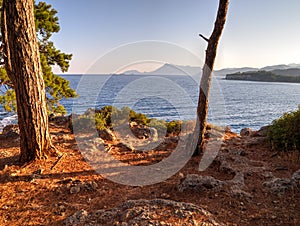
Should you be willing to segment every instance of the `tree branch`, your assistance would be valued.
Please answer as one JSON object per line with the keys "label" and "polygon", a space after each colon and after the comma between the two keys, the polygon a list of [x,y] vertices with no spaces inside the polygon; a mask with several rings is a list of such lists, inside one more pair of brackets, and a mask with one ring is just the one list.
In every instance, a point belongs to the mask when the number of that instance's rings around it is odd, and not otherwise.
{"label": "tree branch", "polygon": [[206,42],[210,42],[208,41],[210,40],[201,34],[198,35],[205,40]]}

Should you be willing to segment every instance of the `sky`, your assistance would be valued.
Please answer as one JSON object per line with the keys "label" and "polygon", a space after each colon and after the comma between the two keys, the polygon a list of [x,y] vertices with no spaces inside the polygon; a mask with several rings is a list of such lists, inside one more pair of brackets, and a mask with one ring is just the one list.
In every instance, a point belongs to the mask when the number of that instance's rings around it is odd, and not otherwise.
{"label": "sky", "polygon": [[[73,54],[73,59],[68,73],[87,73],[92,68],[105,62],[106,66],[97,67],[97,73],[112,73],[117,70],[134,69],[141,71],[149,71],[158,67],[163,63],[174,63],[180,65],[202,66],[207,43],[198,36],[199,32],[209,38],[212,31],[218,7],[218,0],[62,0],[45,0],[57,10],[61,29],[58,34],[54,34],[52,39],[57,47],[64,52]],[[217,69],[237,67],[261,67],[280,64],[300,63],[300,0],[231,0],[226,24],[219,47],[215,67]],[[190,53],[196,57],[192,60],[187,57],[183,57],[176,48]],[[153,41],[167,46],[160,50],[159,45],[153,47]],[[149,53],[153,54],[146,63],[142,63],[147,59]],[[175,51],[168,51],[173,46]],[[123,62],[122,58],[129,58]],[[111,57],[105,58],[108,54]],[[59,72],[56,67],[55,71]],[[171,62],[167,62],[169,58]]]}

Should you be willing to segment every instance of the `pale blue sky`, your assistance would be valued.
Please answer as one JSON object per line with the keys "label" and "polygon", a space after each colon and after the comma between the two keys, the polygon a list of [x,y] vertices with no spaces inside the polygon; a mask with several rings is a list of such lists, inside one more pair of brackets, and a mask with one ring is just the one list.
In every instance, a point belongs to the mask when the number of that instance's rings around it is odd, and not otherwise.
{"label": "pale blue sky", "polygon": [[[203,59],[205,54],[206,44],[197,34],[201,33],[209,37],[212,30],[219,0],[47,0],[57,10],[62,30],[52,38],[56,46],[65,52],[70,52],[74,54],[69,73],[85,73],[95,60],[121,45],[144,40],[154,40],[168,42],[178,45]],[[300,0],[231,0],[228,14],[228,18],[219,49],[216,65],[217,69],[228,67],[242,67],[246,66],[257,67],[277,64],[300,63]],[[183,61],[182,65],[189,64]]]}

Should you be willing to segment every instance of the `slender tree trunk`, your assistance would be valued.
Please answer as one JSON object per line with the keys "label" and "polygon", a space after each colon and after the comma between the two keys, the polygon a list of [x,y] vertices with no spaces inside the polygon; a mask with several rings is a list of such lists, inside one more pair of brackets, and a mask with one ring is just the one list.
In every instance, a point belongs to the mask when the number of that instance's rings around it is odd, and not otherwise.
{"label": "slender tree trunk", "polygon": [[[196,148],[195,154],[199,154],[202,150],[207,121],[209,102],[210,89],[215,59],[216,57],[218,44],[226,21],[227,12],[228,10],[229,0],[219,0],[219,5],[218,12],[214,27],[212,34],[208,40],[206,39],[204,40],[208,41],[208,46],[206,52],[206,57],[201,80],[197,111],[198,120],[196,129],[197,128],[200,136],[198,139],[197,150]],[[199,36],[203,37],[202,35]]]}
{"label": "slender tree trunk", "polygon": [[3,38],[3,48],[5,56],[5,65],[10,79],[14,85],[17,102],[18,122],[20,130],[20,144],[21,152],[20,161],[23,163],[38,159],[45,159],[52,149],[51,139],[48,129],[48,117],[47,113],[45,87],[43,79],[36,33],[34,17],[33,0],[3,0],[1,31]]}

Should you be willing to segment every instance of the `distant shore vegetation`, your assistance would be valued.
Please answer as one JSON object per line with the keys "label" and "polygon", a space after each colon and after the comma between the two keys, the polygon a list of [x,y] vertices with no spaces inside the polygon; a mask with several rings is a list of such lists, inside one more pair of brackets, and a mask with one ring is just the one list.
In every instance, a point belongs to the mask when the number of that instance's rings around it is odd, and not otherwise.
{"label": "distant shore vegetation", "polygon": [[296,83],[300,83],[300,69],[285,69],[287,70],[283,70],[263,71],[265,70],[259,71],[253,71],[240,73],[240,72],[232,74],[227,74],[226,76],[226,80],[243,80],[250,81],[271,82],[277,82]]}

